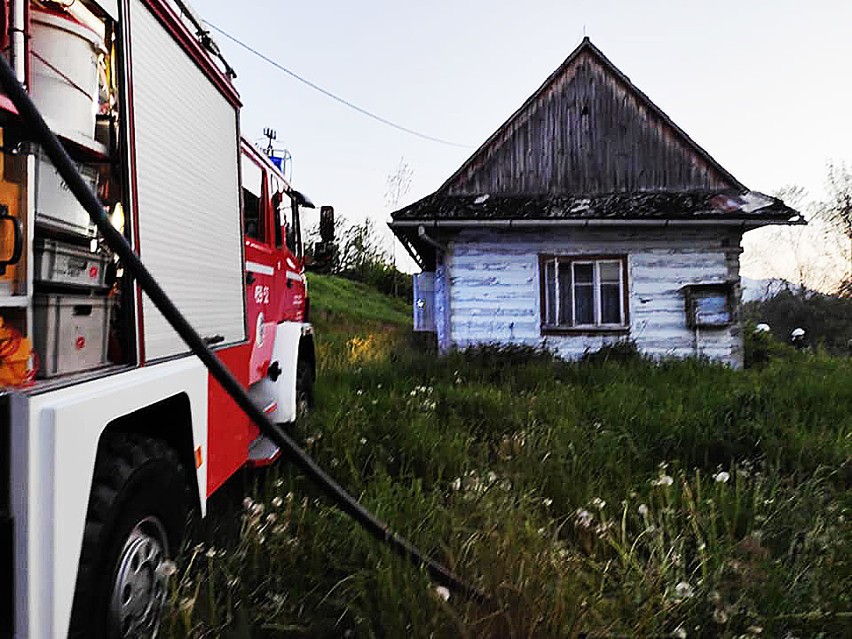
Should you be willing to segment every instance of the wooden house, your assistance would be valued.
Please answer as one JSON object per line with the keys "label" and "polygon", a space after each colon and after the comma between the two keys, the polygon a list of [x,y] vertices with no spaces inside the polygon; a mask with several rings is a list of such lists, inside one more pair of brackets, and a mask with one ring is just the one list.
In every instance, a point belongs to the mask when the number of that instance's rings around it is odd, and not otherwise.
{"label": "wooden house", "polygon": [[435,331],[440,350],[490,343],[541,346],[570,359],[619,340],[633,340],[640,350],[655,357],[703,356],[741,366],[743,345],[740,321],[739,255],[742,233],[767,224],[802,223],[802,216],[779,200],[747,189],[674,123],[586,38],[541,86],[435,193],[392,214],[391,228],[423,270],[415,282],[415,328]]}

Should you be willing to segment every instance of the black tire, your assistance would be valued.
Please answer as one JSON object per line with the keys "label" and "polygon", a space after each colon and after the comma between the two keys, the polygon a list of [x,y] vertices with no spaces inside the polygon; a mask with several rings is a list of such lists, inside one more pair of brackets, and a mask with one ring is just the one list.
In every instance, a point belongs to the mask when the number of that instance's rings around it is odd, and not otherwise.
{"label": "black tire", "polygon": [[313,392],[314,376],[312,368],[307,360],[299,359],[297,363],[296,388],[296,414],[297,418],[302,416],[308,412],[314,405],[314,396]]}
{"label": "black tire", "polygon": [[187,478],[174,450],[161,441],[132,434],[106,434],[99,446],[87,515],[69,632],[71,638],[113,639],[117,637],[145,637],[153,634],[159,624],[166,595],[167,565],[163,569],[163,561],[173,560],[180,548],[191,503]]}

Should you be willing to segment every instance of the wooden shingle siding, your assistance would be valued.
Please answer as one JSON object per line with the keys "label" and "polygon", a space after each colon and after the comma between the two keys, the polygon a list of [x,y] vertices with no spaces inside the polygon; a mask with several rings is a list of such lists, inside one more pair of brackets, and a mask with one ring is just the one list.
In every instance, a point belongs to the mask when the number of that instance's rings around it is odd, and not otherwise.
{"label": "wooden shingle siding", "polygon": [[591,45],[582,51],[491,138],[474,155],[441,189],[448,194],[567,193],[588,195],[648,191],[683,191],[737,188],[741,186],[724,173],[712,159],[696,152],[694,144],[620,74],[613,72],[610,64]]}
{"label": "wooden shingle siding", "polygon": [[[490,343],[509,343],[543,346],[570,360],[624,337],[635,340],[640,350],[655,357],[704,355],[739,367],[742,355],[741,333],[737,324],[719,329],[693,331],[687,327],[683,286],[691,284],[730,281],[738,276],[736,269],[738,246],[732,247],[728,232],[708,229],[678,230],[667,229],[617,230],[576,229],[543,233],[510,231],[465,231],[459,234],[444,257],[443,266],[451,283],[448,306],[452,311],[446,331],[438,336],[441,349]],[[628,256],[629,333],[624,334],[541,335],[539,255],[598,255],[602,253]]]}

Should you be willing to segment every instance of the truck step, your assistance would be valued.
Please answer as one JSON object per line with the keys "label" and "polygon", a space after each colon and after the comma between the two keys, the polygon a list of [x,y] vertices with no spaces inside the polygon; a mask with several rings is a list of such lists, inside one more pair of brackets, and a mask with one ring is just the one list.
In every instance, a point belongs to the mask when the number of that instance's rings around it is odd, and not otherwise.
{"label": "truck step", "polygon": [[277,445],[264,435],[260,435],[250,444],[247,465],[252,468],[257,468],[267,466],[273,464],[280,456],[281,450]]}

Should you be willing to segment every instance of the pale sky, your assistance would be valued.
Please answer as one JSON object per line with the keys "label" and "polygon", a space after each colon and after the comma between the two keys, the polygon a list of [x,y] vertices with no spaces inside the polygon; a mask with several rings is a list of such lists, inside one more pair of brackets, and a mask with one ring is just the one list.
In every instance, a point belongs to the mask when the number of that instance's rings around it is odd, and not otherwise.
{"label": "pale sky", "polygon": [[404,126],[470,147],[459,148],[422,140],[373,121],[300,84],[220,36],[215,38],[240,77],[235,81],[244,101],[242,125],[245,136],[258,139],[265,125],[278,129],[278,142],[293,155],[293,184],[318,204],[333,204],[338,214],[356,222],[368,216],[382,222],[389,219],[385,199],[387,177],[403,157],[414,172],[412,187],[402,205],[433,192],[544,80],[580,42],[585,32],[604,54],[700,145],[749,188],[769,193],[789,183],[802,185],[816,198],[821,197],[827,160],[852,162],[852,1],[718,0],[710,2],[661,1],[439,0],[418,3],[386,0],[292,2],[281,0],[192,0],[200,15],[297,73],[353,103]]}

